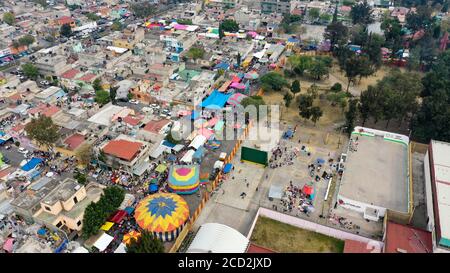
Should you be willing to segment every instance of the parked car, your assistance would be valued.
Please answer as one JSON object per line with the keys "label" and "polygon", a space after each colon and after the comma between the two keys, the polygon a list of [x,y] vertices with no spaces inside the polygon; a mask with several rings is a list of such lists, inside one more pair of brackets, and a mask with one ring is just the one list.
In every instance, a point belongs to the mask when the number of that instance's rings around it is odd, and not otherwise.
{"label": "parked car", "polygon": [[18,150],[18,152],[23,154],[27,154],[29,151],[22,147],[19,147]]}
{"label": "parked car", "polygon": [[136,105],[140,103],[136,100],[133,99],[129,101],[130,103],[135,104],[136,104]]}

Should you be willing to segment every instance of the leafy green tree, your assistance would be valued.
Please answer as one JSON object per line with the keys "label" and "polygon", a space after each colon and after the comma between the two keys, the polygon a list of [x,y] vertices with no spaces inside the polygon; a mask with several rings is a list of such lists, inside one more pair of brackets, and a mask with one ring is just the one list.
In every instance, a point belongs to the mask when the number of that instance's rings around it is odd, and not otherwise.
{"label": "leafy green tree", "polygon": [[99,16],[94,13],[87,13],[86,16],[89,20],[94,21],[96,21],[100,19],[100,16]]}
{"label": "leafy green tree", "polygon": [[114,31],[121,31],[123,29],[123,25],[122,23],[118,21],[114,21],[112,25],[111,26],[111,30]]}
{"label": "leafy green tree", "polygon": [[320,80],[322,76],[328,75],[329,73],[329,68],[325,63],[325,62],[320,59],[315,59],[312,63],[310,68],[309,71],[312,77],[316,80]]}
{"label": "leafy green tree", "polygon": [[294,95],[294,96],[301,91],[301,89],[300,82],[298,80],[294,80],[291,85],[290,91],[291,89],[291,91]]}
{"label": "leafy green tree", "polygon": [[38,68],[31,63],[27,63],[22,65],[22,69],[24,73],[24,75],[32,79],[37,79],[39,72]]}
{"label": "leafy green tree", "polygon": [[270,90],[279,91],[284,87],[288,85],[288,83],[286,79],[284,79],[284,77],[278,73],[274,72],[269,72],[261,77],[260,80],[262,88],[267,91]]}
{"label": "leafy green tree", "polygon": [[19,39],[18,41],[20,45],[27,46],[28,46],[34,43],[35,39],[34,36],[28,34],[20,38]]}
{"label": "leafy green tree", "polygon": [[289,107],[292,101],[292,100],[294,97],[290,92],[286,92],[283,97],[284,103],[285,101],[285,106],[288,107]]}
{"label": "leafy green tree", "polygon": [[225,36],[224,30],[222,26],[222,24],[220,24],[219,27],[219,39],[222,40]]}
{"label": "leafy green tree", "polygon": [[33,140],[41,146],[51,147],[57,142],[60,137],[59,130],[57,126],[53,122],[51,118],[44,115],[40,115],[37,119],[34,118],[24,127],[28,137]]}
{"label": "leafy green tree", "polygon": [[432,9],[428,6],[424,5],[421,5],[416,8],[416,12],[409,12],[406,16],[406,24],[407,28],[412,30],[413,31],[417,31],[421,29],[425,29],[431,27],[432,25],[432,21],[433,21],[431,17],[432,13]]}
{"label": "leafy green tree", "polygon": [[116,97],[117,91],[119,87],[120,86],[115,86],[117,87],[110,87],[109,94],[111,102],[114,104],[116,103]]}
{"label": "leafy green tree", "polygon": [[87,165],[91,162],[93,156],[93,152],[92,147],[90,144],[82,144],[82,146],[77,149],[76,153],[75,153],[78,160],[81,164],[86,166]]}
{"label": "leafy green tree", "polygon": [[320,9],[316,8],[311,8],[310,10],[309,8],[308,15],[311,20],[315,20],[319,18],[320,16]]}
{"label": "leafy green tree", "polygon": [[320,107],[316,106],[310,108],[311,117],[311,121],[313,121],[314,125],[315,126],[317,122],[322,117],[323,113],[323,112]]}
{"label": "leafy green tree", "polygon": [[345,124],[346,130],[345,130],[348,135],[350,136],[352,132],[355,125],[355,121],[357,116],[358,111],[357,113],[358,108],[357,107],[358,103],[357,99],[351,99],[349,102],[349,108],[347,112],[345,114],[346,123]]}
{"label": "leafy green tree", "polygon": [[9,12],[5,12],[3,15],[3,20],[6,24],[11,25],[13,25],[15,22],[15,15],[13,13]]}
{"label": "leafy green tree", "polygon": [[204,54],[205,54],[205,50],[203,48],[197,47],[191,47],[188,52],[187,54],[189,58],[196,60],[197,59],[203,58]]}
{"label": "leafy green tree", "polygon": [[373,11],[371,7],[367,2],[366,0],[362,1],[364,2],[360,2],[352,6],[350,13],[350,15],[352,19],[353,24],[360,24],[366,27],[374,21],[373,14],[372,16]]}
{"label": "leafy green tree", "polygon": [[335,83],[330,89],[330,91],[334,92],[338,92],[342,91],[342,85],[339,83]]}
{"label": "leafy green tree", "polygon": [[397,53],[402,47],[402,41],[403,43],[402,36],[403,36],[402,27],[398,19],[389,17],[383,21],[381,25],[381,29],[383,30],[385,38],[385,45],[386,47],[391,49],[393,54]]}
{"label": "leafy green tree", "polygon": [[103,106],[104,105],[110,102],[110,96],[109,92],[102,90],[100,90],[95,92],[95,102]]}
{"label": "leafy green tree", "polygon": [[239,30],[239,26],[237,22],[233,20],[229,19],[228,19],[221,21],[220,25],[223,31],[228,32],[238,32]]}
{"label": "leafy green tree", "polygon": [[139,18],[146,18],[155,14],[157,10],[156,6],[148,2],[142,1],[144,2],[134,3],[136,4],[131,4],[131,9],[135,16]]}
{"label": "leafy green tree", "polygon": [[299,111],[299,115],[306,120],[310,118],[312,114],[311,112],[311,108],[313,103],[313,97],[309,95],[301,94],[298,98]]}
{"label": "leafy green tree", "polygon": [[127,253],[164,253],[164,246],[162,242],[153,235],[153,234],[146,230],[142,230],[139,237],[136,239],[133,238],[130,243],[126,248]]}
{"label": "leafy green tree", "polygon": [[179,24],[186,25],[193,25],[193,23],[191,19],[185,19],[179,18],[181,19],[177,19],[177,23]]}
{"label": "leafy green tree", "polygon": [[322,22],[326,22],[327,24],[331,19],[332,21],[332,15],[325,13],[320,14],[320,17],[319,17]]}
{"label": "leafy green tree", "polygon": [[245,98],[241,101],[241,105],[245,108],[250,105],[255,106],[257,110],[257,118],[259,121],[260,115],[259,107],[266,104],[266,103],[263,98],[263,97],[255,95],[254,96],[250,96]]}
{"label": "leafy green tree", "polygon": [[63,24],[60,28],[60,35],[66,37],[70,37],[72,34],[72,30],[70,25],[68,24]]}
{"label": "leafy green tree", "polygon": [[316,99],[318,95],[318,90],[319,92],[318,86],[316,84],[312,84],[307,90],[307,94],[311,96],[314,99]]}
{"label": "leafy green tree", "polygon": [[75,172],[74,177],[74,179],[76,179],[78,183],[82,185],[86,185],[87,183],[87,179],[86,174],[79,172]]}
{"label": "leafy green tree", "polygon": [[342,44],[347,44],[348,34],[349,36],[349,30],[342,22],[334,21],[328,25],[325,30],[324,34],[324,38],[330,40],[331,48],[332,51],[336,51],[337,45]]}
{"label": "leafy green tree", "polygon": [[96,78],[93,82],[92,87],[93,87],[95,91],[103,91],[103,86],[102,88],[101,81],[102,81],[101,78]]}

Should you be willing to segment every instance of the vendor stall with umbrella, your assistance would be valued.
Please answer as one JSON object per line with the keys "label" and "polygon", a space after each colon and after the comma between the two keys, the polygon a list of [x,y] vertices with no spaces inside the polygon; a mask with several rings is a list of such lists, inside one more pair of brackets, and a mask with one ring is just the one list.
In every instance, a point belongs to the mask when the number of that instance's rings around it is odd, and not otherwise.
{"label": "vendor stall with umbrella", "polygon": [[189,217],[189,208],[185,200],[177,194],[167,193],[160,193],[148,196],[145,198],[136,206],[135,217],[137,223],[141,228],[153,233],[155,236],[163,241],[173,241],[179,234],[187,221]]}

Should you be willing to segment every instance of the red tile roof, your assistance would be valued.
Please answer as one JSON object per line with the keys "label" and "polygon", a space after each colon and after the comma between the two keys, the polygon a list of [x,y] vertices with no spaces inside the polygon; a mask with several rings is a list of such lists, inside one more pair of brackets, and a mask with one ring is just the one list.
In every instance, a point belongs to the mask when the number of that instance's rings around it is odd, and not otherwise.
{"label": "red tile roof", "polygon": [[25,127],[25,125],[23,124],[18,124],[11,129],[12,130],[16,132],[19,132],[23,130]]}
{"label": "red tile roof", "polygon": [[164,119],[160,120],[156,120],[148,122],[143,129],[149,132],[155,133],[159,133],[162,128],[169,123],[170,123],[170,120]]}
{"label": "red tile roof", "polygon": [[431,232],[424,230],[388,221],[387,224],[386,230],[385,249],[385,253],[397,253],[401,252],[414,253],[432,253],[432,236]]}
{"label": "red tile roof", "polygon": [[139,149],[143,146],[143,144],[139,142],[135,142],[124,140],[111,140],[103,149],[104,153],[117,157],[124,160],[130,161],[139,153]]}
{"label": "red tile roof", "polygon": [[140,117],[134,117],[129,115],[127,116],[122,119],[124,122],[133,126],[137,126],[140,122],[143,119]]}
{"label": "red tile roof", "polygon": [[33,108],[29,110],[28,111],[29,114],[33,114],[40,113],[45,116],[50,117],[60,111],[60,108],[56,106],[52,105],[51,104],[48,108],[45,104],[40,104],[40,105]]}
{"label": "red tile roof", "polygon": [[88,73],[79,78],[79,80],[87,82],[91,82],[97,75],[96,74]]}
{"label": "red tile roof", "polygon": [[61,75],[62,78],[71,79],[73,79],[76,75],[80,73],[81,72],[77,69],[71,69],[65,72]]}
{"label": "red tile roof", "polygon": [[247,253],[276,253],[276,252],[270,249],[250,243],[250,244],[246,252]]}
{"label": "red tile roof", "polygon": [[64,140],[64,143],[68,145],[69,150],[74,150],[78,147],[85,141],[85,137],[83,135],[75,133],[76,134],[71,135],[71,136]]}
{"label": "red tile roof", "polygon": [[[347,239],[346,241],[345,239],[344,253],[373,253],[374,250],[373,247],[371,247],[366,243],[361,242]],[[379,253],[379,251],[375,251],[378,253]]]}
{"label": "red tile roof", "polygon": [[74,21],[74,19],[68,16],[62,16],[64,17],[59,17],[61,18],[57,19],[58,23],[59,24],[61,25],[73,23]]}

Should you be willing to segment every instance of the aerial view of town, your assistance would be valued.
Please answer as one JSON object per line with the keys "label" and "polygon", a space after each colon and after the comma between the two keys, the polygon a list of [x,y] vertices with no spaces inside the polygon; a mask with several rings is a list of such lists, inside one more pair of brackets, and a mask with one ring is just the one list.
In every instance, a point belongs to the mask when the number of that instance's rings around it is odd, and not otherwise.
{"label": "aerial view of town", "polygon": [[[258,254],[267,257],[246,267],[270,267],[270,253],[450,253],[450,25],[449,0],[78,0],[0,0],[0,253],[130,253],[174,253],[188,257],[194,253]],[[186,258],[178,267],[196,266]],[[204,268],[213,267],[205,260]]]}

